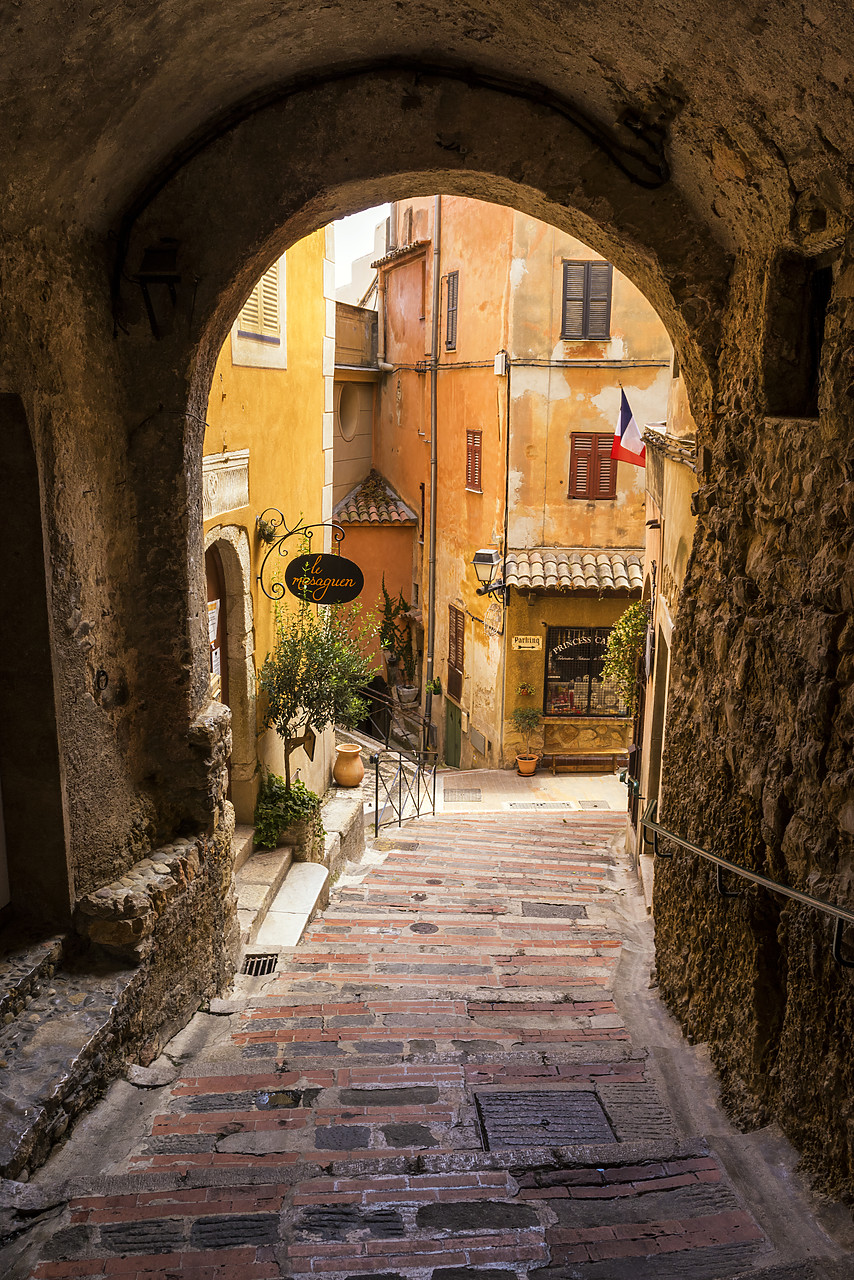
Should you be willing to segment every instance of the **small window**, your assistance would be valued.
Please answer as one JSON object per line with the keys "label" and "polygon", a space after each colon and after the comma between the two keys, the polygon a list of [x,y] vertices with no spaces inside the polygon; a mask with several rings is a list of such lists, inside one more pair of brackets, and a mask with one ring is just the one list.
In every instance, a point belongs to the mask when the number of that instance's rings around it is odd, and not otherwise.
{"label": "small window", "polygon": [[482,492],[481,477],[482,447],[482,432],[476,431],[466,431],[466,488],[471,491]]}
{"label": "small window", "polygon": [[610,318],[613,268],[610,263],[566,261],[563,265],[563,282],[562,339],[606,340],[610,338]]}
{"label": "small window", "polygon": [[459,271],[453,271],[448,274],[447,281],[446,343],[446,350],[455,350],[457,345],[458,288],[459,280]]}
{"label": "small window", "polygon": [[281,334],[279,304],[279,263],[277,262],[261,277],[240,313],[238,321],[238,336],[278,346],[281,342]]}
{"label": "small window", "polygon": [[610,628],[582,628],[548,627],[546,642],[546,672],[543,710],[547,716],[608,716],[619,717],[628,715],[628,710],[615,684],[603,678],[602,673]]}
{"label": "small window", "polygon": [[404,211],[403,226],[403,243],[406,247],[412,243],[413,221],[413,210],[411,205]]}
{"label": "small window", "polygon": [[447,693],[458,702],[462,699],[463,682],[464,654],[465,616],[463,611],[450,604],[449,609],[449,639]]}
{"label": "small window", "polygon": [[571,433],[570,470],[568,496],[573,499],[599,500],[616,498],[617,461],[610,456],[614,438],[610,435],[586,433]]}

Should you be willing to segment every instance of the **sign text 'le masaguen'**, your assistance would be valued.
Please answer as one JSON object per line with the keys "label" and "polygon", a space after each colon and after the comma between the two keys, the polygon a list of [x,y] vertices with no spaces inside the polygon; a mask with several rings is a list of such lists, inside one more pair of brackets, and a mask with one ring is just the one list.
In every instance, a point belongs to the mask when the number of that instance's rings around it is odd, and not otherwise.
{"label": "sign text 'le masaguen'", "polygon": [[362,591],[364,579],[361,569],[353,562],[340,556],[326,553],[308,553],[289,561],[285,569],[285,584],[291,593],[314,604],[342,604],[354,600]]}

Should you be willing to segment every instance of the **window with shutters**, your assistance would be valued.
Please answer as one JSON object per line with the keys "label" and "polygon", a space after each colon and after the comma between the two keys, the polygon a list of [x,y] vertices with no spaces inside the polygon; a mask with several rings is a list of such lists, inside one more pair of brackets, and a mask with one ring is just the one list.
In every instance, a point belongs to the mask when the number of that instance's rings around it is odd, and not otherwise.
{"label": "window with shutters", "polygon": [[446,350],[455,350],[457,345],[458,294],[459,288],[459,271],[453,271],[448,274],[447,283],[446,337],[445,342]]}
{"label": "window with shutters", "polygon": [[608,340],[610,336],[611,300],[613,268],[610,263],[567,261],[563,263],[563,296],[561,337],[567,339]]}
{"label": "window with shutters", "polygon": [[466,489],[477,492],[482,492],[481,475],[482,453],[482,432],[476,431],[467,431],[466,436]]}
{"label": "window with shutters", "polygon": [[450,604],[449,609],[449,637],[447,693],[458,702],[462,699],[463,683],[465,619],[465,612]]}
{"label": "window with shutters", "polygon": [[616,497],[617,460],[610,458],[614,437],[610,435],[587,433],[571,433],[570,471],[568,493],[569,498],[590,500],[611,499]]}
{"label": "window with shutters", "polygon": [[284,275],[285,261],[283,257],[271,266],[256,284],[240,312],[232,333],[232,359],[235,364],[262,367],[286,367],[284,312]]}

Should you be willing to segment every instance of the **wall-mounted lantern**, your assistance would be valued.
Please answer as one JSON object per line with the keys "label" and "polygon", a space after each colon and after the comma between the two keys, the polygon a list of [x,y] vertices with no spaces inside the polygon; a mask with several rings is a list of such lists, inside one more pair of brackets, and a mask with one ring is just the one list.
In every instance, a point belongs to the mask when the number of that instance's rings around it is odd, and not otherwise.
{"label": "wall-mounted lantern", "polygon": [[480,585],[477,590],[477,595],[492,595],[499,596],[503,602],[506,598],[506,587],[503,581],[494,581],[501,559],[499,551],[495,548],[482,548],[475,552],[472,562]]}
{"label": "wall-mounted lantern", "polygon": [[[168,320],[177,305],[177,287],[182,279],[177,267],[178,241],[173,239],[162,239],[159,244],[145,249],[139,270],[134,278],[141,290],[150,326],[155,340],[160,340]],[[167,296],[172,309],[166,306]]]}

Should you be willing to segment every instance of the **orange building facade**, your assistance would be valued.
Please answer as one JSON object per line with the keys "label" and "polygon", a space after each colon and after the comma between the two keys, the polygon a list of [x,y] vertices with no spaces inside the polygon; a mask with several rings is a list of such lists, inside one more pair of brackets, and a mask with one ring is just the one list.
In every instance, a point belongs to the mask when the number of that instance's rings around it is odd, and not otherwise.
{"label": "orange building facade", "polygon": [[[378,302],[371,466],[416,517],[404,552],[392,554],[387,525],[365,531],[377,546],[369,561],[379,560],[419,610],[424,635],[423,676],[433,675],[435,693],[422,687],[422,704],[446,762],[464,768],[512,764],[522,743],[510,720],[516,706],[536,706],[544,715],[531,746],[560,763],[599,759],[609,768],[630,743],[631,723],[616,693],[601,680],[601,653],[607,630],[642,589],[645,519],[644,469],[609,458],[623,388],[639,425],[665,418],[672,351],[664,325],[632,283],[577,240],[514,210],[454,196],[398,202],[392,209],[388,252],[376,262]],[[493,548],[506,591],[495,596],[480,595],[472,560],[478,548]],[[430,663],[430,454],[435,454],[436,479],[434,647]],[[339,419],[335,442],[336,471],[342,442]],[[434,309],[434,277],[438,273],[438,307]]]}

